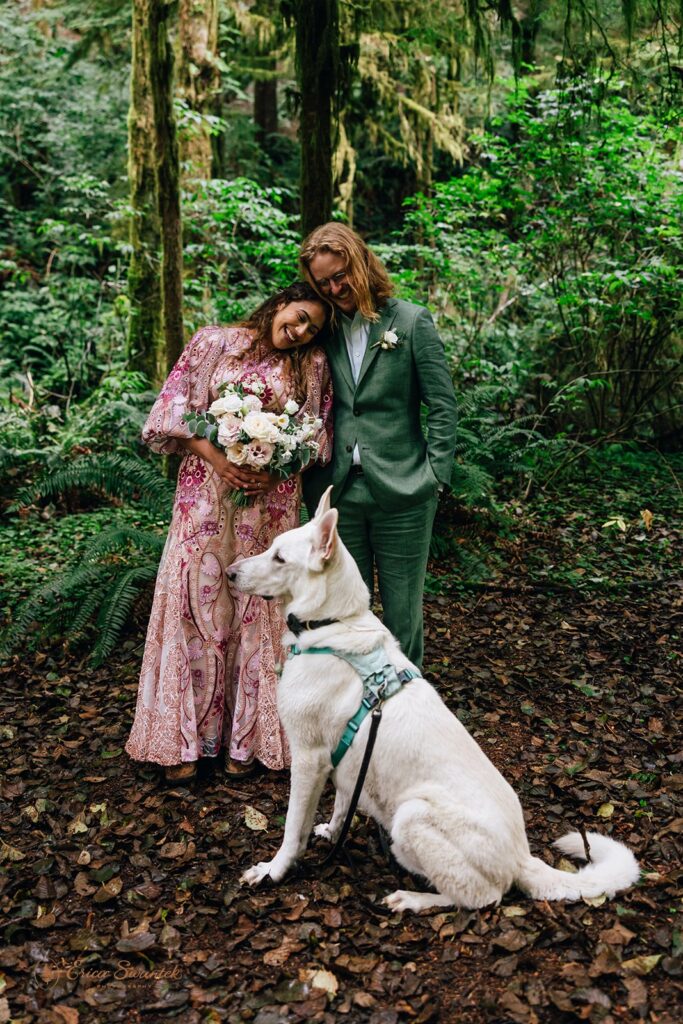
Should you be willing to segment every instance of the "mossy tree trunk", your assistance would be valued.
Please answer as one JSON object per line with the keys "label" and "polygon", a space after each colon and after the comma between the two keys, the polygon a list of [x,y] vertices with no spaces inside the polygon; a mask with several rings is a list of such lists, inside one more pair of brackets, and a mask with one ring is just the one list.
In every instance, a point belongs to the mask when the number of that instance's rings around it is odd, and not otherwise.
{"label": "mossy tree trunk", "polygon": [[173,107],[174,86],[173,77],[173,52],[169,37],[168,25],[173,5],[171,0],[147,0],[149,12],[150,64],[150,80],[154,121],[154,141],[156,172],[157,203],[161,240],[161,272],[162,318],[165,341],[166,369],[170,368],[182,352],[184,341],[182,306],[182,229],[181,218],[178,145]]}
{"label": "mossy tree trunk", "polygon": [[128,124],[128,167],[131,213],[129,235],[131,254],[128,276],[128,292],[130,307],[127,345],[129,364],[146,375],[156,386],[163,380],[166,361],[162,314],[160,271],[160,229],[157,205],[154,149],[150,142],[153,137],[154,117],[149,72],[149,0],[136,0],[133,5],[131,85]]}
{"label": "mossy tree trunk", "polygon": [[333,114],[338,87],[339,51],[339,33],[338,0],[295,0],[297,69],[299,89],[301,96],[300,120],[301,160],[300,174],[302,231],[305,236],[318,225],[331,219],[333,198],[333,161],[334,143]]}
{"label": "mossy tree trunk", "polygon": [[[178,93],[185,101],[192,112],[204,118],[214,112],[216,97],[220,88],[220,74],[216,61],[218,42],[218,0],[180,0],[178,8]],[[189,125],[180,135],[180,156],[183,169],[183,177],[188,180],[198,179],[207,180],[212,176],[212,136],[206,121]]]}

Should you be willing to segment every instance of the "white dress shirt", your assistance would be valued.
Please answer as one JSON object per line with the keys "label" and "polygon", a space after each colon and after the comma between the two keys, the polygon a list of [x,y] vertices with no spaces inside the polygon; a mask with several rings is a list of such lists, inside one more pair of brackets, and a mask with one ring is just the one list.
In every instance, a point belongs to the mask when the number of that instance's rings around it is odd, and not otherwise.
{"label": "white dress shirt", "polygon": [[[371,325],[371,321],[362,317],[361,313],[357,311],[352,319],[342,313],[341,322],[352,371],[354,382],[357,384],[364,356],[367,348]],[[359,449],[355,443],[352,459],[354,465],[361,465]]]}

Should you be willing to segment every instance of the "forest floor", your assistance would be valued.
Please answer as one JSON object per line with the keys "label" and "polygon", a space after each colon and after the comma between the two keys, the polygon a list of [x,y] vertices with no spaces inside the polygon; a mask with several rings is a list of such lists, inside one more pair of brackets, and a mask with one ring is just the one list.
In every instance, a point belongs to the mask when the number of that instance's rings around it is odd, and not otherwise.
{"label": "forest floor", "polygon": [[[279,844],[288,797],[288,773],[265,772],[237,784],[209,764],[192,783],[169,788],[153,767],[131,763],[123,750],[134,708],[143,624],[105,668],[92,669],[83,655],[59,649],[19,655],[0,670],[4,699],[0,729],[6,768],[1,786],[0,905],[4,942],[0,955],[0,1021],[74,1024],[99,1021],[282,1024],[292,1022],[496,1022],[647,1021],[664,1024],[680,1021],[683,992],[682,872],[679,843],[683,814],[675,805],[683,784],[676,679],[680,683],[683,588],[676,571],[681,539],[672,520],[678,494],[648,499],[656,518],[640,517],[641,503],[604,488],[558,506],[541,504],[512,531],[489,525],[499,569],[493,579],[472,590],[458,590],[454,539],[468,532],[457,509],[447,504],[440,516],[442,558],[430,567],[430,594],[426,600],[426,674],[521,796],[533,853],[552,860],[551,840],[580,826],[614,835],[632,847],[642,865],[642,882],[616,898],[567,903],[534,902],[513,889],[497,908],[395,915],[380,902],[393,889],[420,887],[384,854],[373,822],[358,818],[347,843],[349,858],[320,870],[326,844],[314,842],[297,872],[278,886],[252,891],[239,886],[239,874],[253,862],[269,857]],[[617,504],[626,528],[602,526]],[[333,795],[328,785],[318,817],[326,821]]]}

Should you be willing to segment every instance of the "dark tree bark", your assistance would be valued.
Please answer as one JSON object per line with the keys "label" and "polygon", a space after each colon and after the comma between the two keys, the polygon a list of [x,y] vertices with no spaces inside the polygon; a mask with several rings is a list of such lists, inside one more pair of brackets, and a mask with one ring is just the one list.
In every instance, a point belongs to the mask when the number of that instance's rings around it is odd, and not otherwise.
{"label": "dark tree bark", "polygon": [[300,121],[301,161],[300,181],[301,197],[301,223],[304,236],[320,224],[331,220],[333,196],[333,176],[332,163],[334,144],[333,113],[338,86],[339,48],[338,0],[295,0],[297,68],[301,98]]}
{"label": "dark tree bark", "polygon": [[157,206],[154,150],[150,142],[153,137],[154,118],[149,75],[149,0],[136,0],[133,6],[131,87],[128,123],[128,169],[132,215],[130,220],[129,237],[131,255],[128,276],[128,292],[130,307],[127,345],[129,366],[144,373],[155,386],[164,379],[165,361],[165,346],[162,321],[159,254],[160,250],[160,230]]}
{"label": "dark tree bark", "polygon": [[182,307],[182,233],[180,199],[178,146],[173,108],[173,54],[169,39],[168,24],[172,7],[172,0],[149,0],[150,79],[154,121],[154,145],[155,149],[157,201],[161,238],[162,261],[161,274],[162,311],[167,369],[171,367],[181,353],[184,343]]}
{"label": "dark tree bark", "polygon": [[531,0],[522,5],[518,19],[520,35],[519,46],[519,52],[522,74],[527,74],[536,63],[536,41],[544,10],[547,5],[547,0]]}
{"label": "dark tree bark", "polygon": [[[277,78],[273,77],[265,80],[255,80],[254,85],[254,119],[257,129],[256,137],[260,146],[267,150],[270,137],[278,132],[278,103]],[[276,71],[276,62],[273,57],[265,61],[268,70]]]}
{"label": "dark tree bark", "polygon": [[[213,113],[215,102],[220,86],[220,74],[215,61],[218,43],[218,0],[180,0],[178,10],[178,92],[192,110],[202,115]],[[180,140],[180,154],[183,167],[183,174],[188,180],[197,179],[208,180],[212,174],[212,135],[203,124],[191,132],[182,133]]]}

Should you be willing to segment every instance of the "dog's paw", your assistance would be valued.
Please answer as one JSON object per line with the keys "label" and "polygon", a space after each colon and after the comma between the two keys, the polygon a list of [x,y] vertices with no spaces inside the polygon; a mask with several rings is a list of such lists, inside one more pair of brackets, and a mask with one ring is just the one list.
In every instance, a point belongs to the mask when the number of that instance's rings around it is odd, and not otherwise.
{"label": "dog's paw", "polygon": [[331,842],[334,841],[335,836],[330,827],[330,823],[322,823],[314,827],[314,836],[325,839]]}
{"label": "dog's paw", "polygon": [[270,875],[271,862],[260,862],[244,872],[240,878],[240,883],[252,886],[259,884],[266,877]]}
{"label": "dog's paw", "polygon": [[401,912],[406,911],[417,912],[424,908],[424,894],[414,892],[405,890],[397,890],[384,898],[381,902],[395,912]]}

